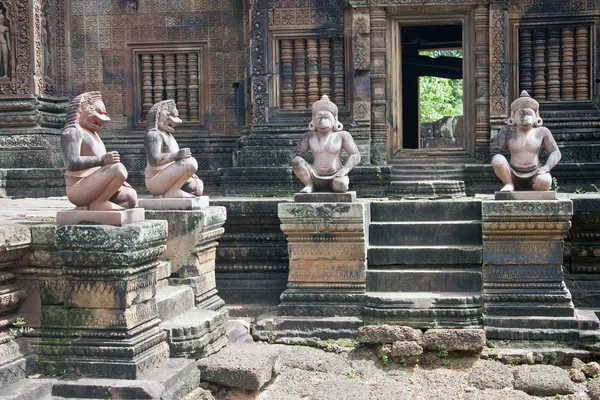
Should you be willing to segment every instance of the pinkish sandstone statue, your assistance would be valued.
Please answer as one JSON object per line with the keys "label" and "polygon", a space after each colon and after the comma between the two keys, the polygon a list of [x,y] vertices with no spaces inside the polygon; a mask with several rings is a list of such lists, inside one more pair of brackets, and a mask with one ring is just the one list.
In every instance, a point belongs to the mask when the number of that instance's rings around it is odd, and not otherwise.
{"label": "pinkish sandstone statue", "polygon": [[135,207],[137,202],[137,192],[126,182],[127,170],[120,162],[119,153],[115,151],[107,152],[98,132],[110,119],[106,114],[106,109],[99,92],[89,92],[78,95],[71,101],[68,111],[66,125],[61,136],[61,145],[63,153],[65,167],[66,193],[69,200],[77,206],[84,207],[89,210],[102,211],[118,210]]}
{"label": "pinkish sandstone statue", "polygon": [[[510,164],[503,155],[497,154],[492,158],[492,165],[496,174],[505,185],[500,191],[513,191],[517,187],[530,187],[537,191],[549,191],[552,184],[551,169],[561,160],[561,154],[550,130],[542,126],[543,122],[539,114],[539,104],[524,90],[520,97],[511,104],[511,117],[508,121],[509,125],[514,125],[516,129],[499,133],[495,140],[495,147],[500,150],[508,148],[511,155]],[[545,165],[540,164],[539,153],[542,146],[549,154]]]}
{"label": "pinkish sandstone statue", "polygon": [[148,131],[145,137],[145,149],[147,157],[147,165],[145,171],[145,180],[148,191],[152,194],[157,196],[161,195],[165,198],[177,198],[201,196],[203,191],[203,183],[195,174],[198,167],[197,161],[192,157],[189,148],[180,149],[172,134],[177,126],[182,123],[175,102],[171,100],[166,100],[154,104],[148,114]]}
{"label": "pinkish sandstone statue", "polygon": [[[329,189],[339,193],[347,193],[349,186],[349,179],[348,174],[360,161],[360,155],[357,147],[350,133],[343,130],[343,126],[338,120],[338,107],[330,101],[327,95],[323,95],[321,99],[312,104],[312,120],[309,126],[310,131],[306,132],[302,138],[297,148],[297,152],[301,154],[309,150],[313,153],[314,161],[312,165],[308,164],[304,159],[298,156],[293,159],[292,164],[295,174],[305,186],[300,192],[310,193],[317,189]],[[341,154],[342,148],[349,156],[346,165],[342,165]]]}

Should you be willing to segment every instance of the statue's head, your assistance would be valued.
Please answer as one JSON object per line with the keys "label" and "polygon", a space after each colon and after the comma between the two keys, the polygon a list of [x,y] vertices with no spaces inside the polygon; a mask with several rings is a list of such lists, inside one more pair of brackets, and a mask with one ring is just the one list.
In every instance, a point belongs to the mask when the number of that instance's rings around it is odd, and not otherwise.
{"label": "statue's head", "polygon": [[103,102],[100,92],[87,92],[76,96],[71,102],[67,114],[66,127],[78,125],[87,130],[96,134],[110,119],[106,114],[106,108]]}
{"label": "statue's head", "polygon": [[312,131],[316,130],[320,132],[327,133],[334,131],[339,131],[343,130],[343,125],[338,120],[338,108],[334,103],[330,101],[328,95],[323,95],[322,98],[314,103],[311,108],[312,112],[312,120],[309,125],[309,129]]}
{"label": "statue's head", "polygon": [[173,133],[176,127],[182,123],[182,121],[179,117],[178,111],[176,107],[176,103],[172,100],[164,100],[153,105],[149,111],[147,119],[148,121],[148,129],[157,129],[164,132]]}
{"label": "statue's head", "polygon": [[539,104],[537,101],[530,97],[527,91],[522,91],[520,97],[511,104],[511,116],[508,121],[508,124],[513,125],[517,125],[524,128],[528,128],[540,126],[544,123],[539,114]]}

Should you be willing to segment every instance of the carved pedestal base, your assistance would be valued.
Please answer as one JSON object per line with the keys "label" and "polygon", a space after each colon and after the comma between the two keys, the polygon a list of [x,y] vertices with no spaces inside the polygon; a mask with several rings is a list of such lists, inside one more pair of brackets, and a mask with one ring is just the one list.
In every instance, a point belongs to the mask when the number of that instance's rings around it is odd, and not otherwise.
{"label": "carved pedestal base", "polygon": [[203,209],[209,206],[209,196],[199,196],[201,197],[183,198],[161,198],[159,197],[139,199],[139,206],[147,210],[194,210]]}
{"label": "carved pedestal base", "polygon": [[144,221],[144,209],[140,208],[129,209],[116,211],[96,211],[77,209],[57,212],[56,221],[56,225],[72,225],[84,223],[100,224],[117,226],[121,226]]}
{"label": "carved pedestal base", "polygon": [[146,210],[146,219],[168,220],[169,234],[166,252],[160,257],[171,262],[171,276],[168,280],[172,286],[161,289],[161,300],[167,304],[171,303],[180,308],[180,313],[165,313],[160,317],[163,321],[161,327],[167,334],[172,356],[197,358],[211,354],[217,351],[227,343],[224,325],[228,317],[227,311],[223,309],[225,303],[218,295],[215,277],[215,262],[217,242],[224,230],[222,226],[226,220],[226,207],[206,207],[200,210]]}
{"label": "carved pedestal base", "polygon": [[570,293],[565,287],[562,268],[563,254],[563,237],[570,227],[570,219],[573,212],[571,200],[521,201],[492,201],[482,201],[483,241],[483,280],[485,317],[484,322],[487,337],[493,339],[575,339],[579,337],[578,324]]}
{"label": "carved pedestal base", "polygon": [[38,356],[40,372],[52,375],[62,374],[90,376],[100,378],[117,378],[136,379],[158,366],[169,357],[169,349],[165,342],[166,334],[160,330],[155,297],[156,289],[157,257],[164,250],[167,233],[167,224],[163,221],[149,221],[118,227],[99,225],[72,225],[60,226],[55,229],[54,252],[50,259],[59,263],[64,272],[65,287],[63,297],[65,303],[53,305],[42,304],[39,335],[30,342]]}
{"label": "carved pedestal base", "polygon": [[[279,317],[276,325],[283,326],[288,317],[318,317],[322,318],[341,317],[361,317],[366,285],[366,257],[365,226],[367,207],[365,203],[354,202],[352,203],[280,203],[278,209],[278,215],[282,222],[281,229],[287,236],[289,255],[289,273],[287,290],[282,294],[279,309]],[[305,319],[291,318],[297,323]],[[307,318],[306,321],[311,321],[315,318]],[[320,194],[326,197],[327,193]]]}

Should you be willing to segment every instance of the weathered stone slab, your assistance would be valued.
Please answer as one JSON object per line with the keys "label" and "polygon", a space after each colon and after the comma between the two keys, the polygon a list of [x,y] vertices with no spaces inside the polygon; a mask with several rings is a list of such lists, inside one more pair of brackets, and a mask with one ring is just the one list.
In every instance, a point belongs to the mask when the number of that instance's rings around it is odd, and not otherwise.
{"label": "weathered stone slab", "polygon": [[280,350],[272,346],[256,344],[231,344],[219,352],[206,358],[198,360],[197,365],[201,372],[202,380],[225,386],[241,388],[254,391],[258,390],[273,377],[273,374],[278,374],[281,363],[281,359]]}
{"label": "weathered stone slab", "polygon": [[600,379],[597,378],[592,380],[588,381],[587,385],[588,395],[589,395],[591,400],[600,400]]}
{"label": "weathered stone slab", "polygon": [[376,344],[393,343],[399,341],[414,341],[421,344],[423,333],[419,330],[406,326],[384,325],[367,325],[359,328],[358,333],[358,341],[367,344]]}
{"label": "weathered stone slab", "polygon": [[294,202],[301,203],[339,203],[354,202],[356,199],[356,191],[350,191],[345,193],[325,192],[301,193],[296,193],[294,196]]}
{"label": "weathered stone slab", "polygon": [[418,356],[423,353],[423,349],[417,342],[411,341],[398,341],[393,343],[391,351],[391,356],[396,359],[404,359]]}
{"label": "weathered stone slab", "polygon": [[52,391],[52,385],[55,380],[47,379],[26,379],[9,385],[0,387],[0,398],[3,400],[32,400],[51,399]]}
{"label": "weathered stone slab", "polygon": [[499,390],[507,388],[512,388],[514,378],[513,373],[509,367],[497,361],[485,360],[478,360],[472,368],[469,374],[468,381],[469,385],[473,386],[481,390],[490,389],[495,389]]}
{"label": "weathered stone slab", "polygon": [[496,200],[556,200],[557,196],[556,192],[552,191],[518,191],[508,192],[496,191],[494,198]]}
{"label": "weathered stone slab", "polygon": [[515,369],[514,374],[514,388],[525,392],[532,395],[545,396],[550,396],[575,393],[576,388],[569,376],[568,371],[556,366],[548,365],[533,365],[531,366],[520,366]]}
{"label": "weathered stone slab", "polygon": [[529,400],[538,399],[528,395],[524,391],[515,390],[507,390],[489,389],[491,390],[476,391],[464,394],[461,398],[463,400]]}
{"label": "weathered stone slab", "polygon": [[423,334],[423,341],[422,345],[424,349],[429,350],[464,351],[481,351],[486,342],[486,335],[484,329],[430,329]]}
{"label": "weathered stone slab", "polygon": [[209,206],[209,196],[198,196],[200,197],[186,198],[141,198],[138,202],[139,206],[147,210],[196,210],[203,209]]}
{"label": "weathered stone slab", "polygon": [[132,209],[109,211],[96,211],[75,209],[71,210],[57,212],[56,219],[56,225],[62,225],[91,224],[99,224],[117,226],[122,226],[145,221],[143,208],[134,208]]}

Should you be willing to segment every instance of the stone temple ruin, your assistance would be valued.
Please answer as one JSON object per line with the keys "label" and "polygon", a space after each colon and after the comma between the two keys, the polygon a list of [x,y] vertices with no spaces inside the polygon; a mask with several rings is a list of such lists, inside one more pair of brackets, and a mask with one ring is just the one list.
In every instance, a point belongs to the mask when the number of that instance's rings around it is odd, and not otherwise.
{"label": "stone temple ruin", "polygon": [[[570,363],[574,355],[587,361],[600,358],[600,46],[600,0],[197,0],[0,0],[0,209],[36,207],[50,210],[43,219],[19,212],[0,215],[0,399],[119,398],[205,398],[199,382],[258,390],[271,380],[280,360],[276,349],[255,342],[336,345],[339,338],[378,346],[378,356],[405,365],[418,364],[428,352],[466,351],[506,360],[520,358],[529,363]],[[420,79],[424,76],[462,81],[462,115],[421,123]],[[237,357],[268,367],[261,375],[238,365]],[[554,346],[565,350],[559,361],[543,350]]]}

